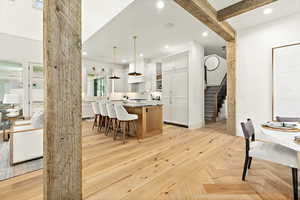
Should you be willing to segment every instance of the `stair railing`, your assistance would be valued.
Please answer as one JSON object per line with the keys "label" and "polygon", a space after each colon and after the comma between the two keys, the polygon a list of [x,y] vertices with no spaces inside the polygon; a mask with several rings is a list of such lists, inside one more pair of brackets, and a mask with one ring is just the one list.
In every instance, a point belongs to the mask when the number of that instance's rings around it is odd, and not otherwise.
{"label": "stair railing", "polygon": [[215,101],[215,120],[218,116],[218,114],[227,95],[227,74],[225,74],[223,79],[222,80],[218,90],[217,91]]}

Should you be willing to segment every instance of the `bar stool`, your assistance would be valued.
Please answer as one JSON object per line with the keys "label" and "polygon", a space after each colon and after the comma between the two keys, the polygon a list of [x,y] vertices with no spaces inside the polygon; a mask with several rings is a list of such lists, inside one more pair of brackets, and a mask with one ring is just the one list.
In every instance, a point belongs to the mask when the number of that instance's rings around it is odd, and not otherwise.
{"label": "bar stool", "polygon": [[[133,114],[129,114],[125,108],[120,104],[115,104],[114,106],[117,118],[117,128],[121,126],[121,124],[123,125],[121,129],[123,132],[123,144],[125,144],[126,130],[126,124],[128,128],[130,123],[131,122],[134,127],[135,131],[136,129],[135,123],[134,121],[138,119],[138,115]],[[117,130],[116,128],[114,135],[114,141],[116,138],[117,134]]]}
{"label": "bar stool", "polygon": [[111,103],[107,103],[106,106],[109,120],[108,118],[108,124],[106,130],[106,132],[108,135],[110,130],[114,131],[114,130],[119,127],[117,127],[117,117],[114,107],[115,106]]}
{"label": "bar stool", "polygon": [[94,115],[94,119],[95,117],[92,129],[97,126],[97,122],[100,121],[100,112],[98,102],[92,102],[92,108]]}
{"label": "bar stool", "polygon": [[103,102],[99,102],[99,106],[101,115],[101,119],[99,123],[98,131],[101,131],[101,129],[103,126],[105,131],[106,130],[108,118],[108,114],[105,101],[101,101]]}

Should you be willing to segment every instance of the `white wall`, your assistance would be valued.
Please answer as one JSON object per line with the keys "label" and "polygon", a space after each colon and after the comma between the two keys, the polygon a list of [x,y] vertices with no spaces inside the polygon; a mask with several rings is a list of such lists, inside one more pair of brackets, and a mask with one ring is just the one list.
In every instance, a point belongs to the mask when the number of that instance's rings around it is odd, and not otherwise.
{"label": "white wall", "polygon": [[227,72],[227,63],[225,59],[215,54],[211,54],[213,55],[206,56],[204,59],[204,61],[208,58],[212,56],[212,57],[216,57],[218,58],[220,63],[218,68],[216,70],[212,71],[207,71],[207,86],[219,86],[224,78],[224,77]]}
{"label": "white wall", "polygon": [[243,135],[240,127],[240,122],[246,120],[246,118],[252,118],[256,126],[257,133],[259,131],[259,126],[260,124],[272,119],[272,48],[278,46],[300,42],[300,14],[289,16],[270,23],[264,24],[243,30],[238,32],[237,47],[237,72],[236,76],[237,94],[236,100],[237,104],[237,135]]}
{"label": "white wall", "polygon": [[[18,0],[14,1],[6,0],[0,0],[0,33],[4,33],[21,36],[27,38],[34,39],[42,41],[43,35],[43,13],[42,9],[37,9],[33,8],[32,0]],[[90,0],[87,1],[82,1],[82,35],[83,41],[85,41],[100,29],[123,10],[131,3],[135,0],[110,0],[108,1]]]}
{"label": "white wall", "polygon": [[1,33],[0,34],[0,60],[10,61],[17,62],[21,63],[30,62],[42,63],[43,57],[43,46],[41,41],[33,40]]}
{"label": "white wall", "polygon": [[204,116],[204,92],[205,88],[204,73],[204,48],[197,42],[194,41],[190,43],[189,60],[189,79],[188,77],[189,85],[189,128],[201,128],[203,127],[205,123]]}

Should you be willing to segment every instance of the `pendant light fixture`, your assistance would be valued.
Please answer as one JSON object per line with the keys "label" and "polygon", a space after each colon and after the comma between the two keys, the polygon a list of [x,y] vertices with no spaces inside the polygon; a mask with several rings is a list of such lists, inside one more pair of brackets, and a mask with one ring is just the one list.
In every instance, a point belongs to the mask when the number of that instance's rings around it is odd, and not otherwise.
{"label": "pendant light fixture", "polygon": [[[115,65],[116,61],[116,51],[117,47],[115,45],[113,48],[113,62]],[[113,73],[112,72],[112,76],[108,78],[111,79],[116,80],[121,78],[117,76]]]}
{"label": "pendant light fixture", "polygon": [[131,72],[127,74],[130,76],[140,76],[143,74],[136,72],[137,61],[137,57],[136,42],[137,36],[135,36],[133,37],[134,43],[134,72]]}

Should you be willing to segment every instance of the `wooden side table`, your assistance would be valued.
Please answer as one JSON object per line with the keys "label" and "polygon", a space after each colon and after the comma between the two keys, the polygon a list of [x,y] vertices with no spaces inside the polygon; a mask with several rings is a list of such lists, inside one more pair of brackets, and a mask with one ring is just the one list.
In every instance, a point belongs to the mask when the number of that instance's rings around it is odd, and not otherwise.
{"label": "wooden side table", "polygon": [[10,126],[10,122],[8,120],[6,121],[1,122],[1,129],[3,132],[3,141],[8,141],[9,139],[9,131],[8,130]]}
{"label": "wooden side table", "polygon": [[3,122],[1,123],[3,123],[2,127],[3,131],[3,141],[9,141],[10,137],[10,130],[8,130],[10,126],[11,129],[12,127],[14,124],[14,123],[18,118],[18,116],[10,116],[12,117],[7,116],[7,120]]}

